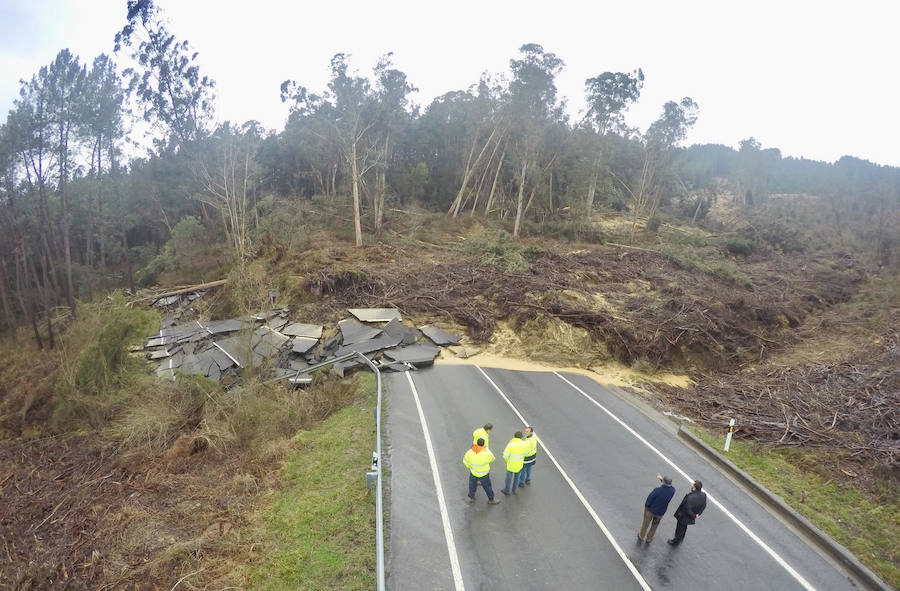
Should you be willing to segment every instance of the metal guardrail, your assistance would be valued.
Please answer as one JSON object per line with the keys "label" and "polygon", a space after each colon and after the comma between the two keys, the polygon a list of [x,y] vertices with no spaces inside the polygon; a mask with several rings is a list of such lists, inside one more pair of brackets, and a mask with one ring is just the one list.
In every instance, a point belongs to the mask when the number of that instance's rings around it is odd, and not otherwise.
{"label": "metal guardrail", "polygon": [[376,436],[376,443],[370,468],[366,475],[367,489],[373,479],[375,483],[376,507],[376,571],[377,591],[385,591],[384,546],[384,533],[383,514],[381,452],[381,415],[382,387],[380,371],[375,363],[360,352],[355,351],[300,370],[290,381],[295,384],[299,383],[300,373],[308,373],[316,369],[358,357],[363,362],[375,373],[376,379],[377,396],[375,412]]}

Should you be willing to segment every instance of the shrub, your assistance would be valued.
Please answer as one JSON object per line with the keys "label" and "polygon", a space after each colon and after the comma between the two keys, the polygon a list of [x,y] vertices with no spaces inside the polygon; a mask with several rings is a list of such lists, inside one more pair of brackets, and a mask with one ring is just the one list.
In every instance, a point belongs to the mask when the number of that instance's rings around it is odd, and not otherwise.
{"label": "shrub", "polygon": [[579,241],[594,244],[601,244],[605,243],[605,237],[601,230],[593,225],[584,215],[572,218],[551,218],[539,224],[529,224],[528,228],[530,233],[553,238],[572,241]]}
{"label": "shrub", "polygon": [[175,264],[179,266],[191,266],[195,258],[207,248],[209,240],[207,231],[197,218],[193,216],[186,216],[179,221],[172,230],[169,243],[171,247]]}
{"label": "shrub", "polygon": [[117,379],[125,365],[129,348],[156,328],[159,320],[155,312],[137,308],[129,308],[121,294],[117,293],[114,297],[112,305],[105,313],[105,319],[95,342],[89,344],[80,351],[75,378],[75,385],[82,393],[102,393],[116,385]]}
{"label": "shrub", "polygon": [[755,245],[750,239],[739,237],[734,237],[726,240],[725,247],[730,253],[737,255],[747,256],[753,253],[755,249]]}
{"label": "shrub", "polygon": [[465,242],[462,248],[465,253],[479,256],[482,264],[487,265],[495,265],[503,267],[507,272],[520,271],[528,269],[528,261],[540,253],[539,249],[526,246],[516,241],[507,233],[502,230],[496,233],[484,232],[473,236]]}
{"label": "shrub", "polygon": [[151,259],[149,263],[135,273],[135,279],[138,284],[142,286],[149,286],[155,284],[160,274],[172,269],[174,264],[174,258],[170,248],[164,247],[161,252]]}

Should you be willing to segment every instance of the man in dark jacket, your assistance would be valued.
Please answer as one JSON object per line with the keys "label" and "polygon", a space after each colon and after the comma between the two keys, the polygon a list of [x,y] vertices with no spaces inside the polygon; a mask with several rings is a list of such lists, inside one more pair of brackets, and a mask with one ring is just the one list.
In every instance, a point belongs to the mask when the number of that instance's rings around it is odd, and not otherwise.
{"label": "man in dark jacket", "polygon": [[675,489],[672,485],[672,478],[657,473],[657,478],[661,483],[661,485],[652,490],[648,496],[645,502],[643,521],[638,536],[638,544],[642,543],[649,544],[653,538],[658,525],[662,517],[666,511],[670,501],[674,495]]}
{"label": "man in dark jacket", "polygon": [[675,546],[681,543],[686,533],[687,526],[695,523],[705,509],[706,505],[706,494],[702,492],[702,483],[699,481],[694,481],[691,492],[686,495],[679,506],[674,513],[677,523],[674,539],[668,540],[668,544]]}

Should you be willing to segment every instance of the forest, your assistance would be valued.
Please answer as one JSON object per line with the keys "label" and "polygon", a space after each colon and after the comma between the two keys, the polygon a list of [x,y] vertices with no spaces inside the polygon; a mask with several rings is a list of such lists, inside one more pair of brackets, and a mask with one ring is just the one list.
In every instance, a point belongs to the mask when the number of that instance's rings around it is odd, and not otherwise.
{"label": "forest", "polygon": [[[845,156],[833,164],[781,156],[778,148],[764,148],[751,136],[737,150],[719,145],[680,146],[702,110],[689,96],[661,104],[659,118],[644,131],[626,127],[624,111],[641,96],[643,72],[602,72],[584,82],[588,111],[577,122],[569,115],[553,81],[565,64],[538,44],[523,45],[505,73],[484,76],[467,89],[447,93],[423,108],[408,102],[414,84],[384,56],[367,75],[358,73],[344,53],[333,56],[327,89],[310,89],[295,81],[284,81],[279,92],[292,111],[282,131],[265,130],[256,122],[226,122],[214,127],[215,82],[201,73],[189,45],[169,33],[151,2],[134,2],[127,25],[116,36],[117,57],[132,65],[121,72],[114,57],[99,55],[88,64],[65,49],[21,85],[21,95],[0,129],[0,202],[3,213],[1,284],[5,329],[26,321],[39,341],[53,346],[52,319],[61,305],[77,316],[77,301],[91,298],[95,290],[152,284],[162,263],[157,257],[168,239],[202,231],[228,247],[233,261],[249,258],[267,230],[261,219],[287,201],[340,205],[353,213],[348,225],[358,246],[379,240],[396,211],[412,206],[450,215],[493,218],[509,224],[512,237],[541,234],[543,228],[566,225],[575,233],[589,233],[587,221],[594,210],[621,212],[632,221],[631,242],[637,227],[670,219],[700,225],[715,200],[729,199],[744,212],[748,227],[735,241],[771,239],[778,248],[803,248],[791,230],[756,228],[750,220],[772,203],[815,199],[823,217],[822,234],[811,239],[858,247],[881,266],[896,258],[896,216],[900,170]],[[142,140],[140,129],[152,131],[152,147]]]}
{"label": "forest", "polygon": [[[416,86],[387,54],[373,64],[357,64],[348,53],[333,55],[325,89],[291,79],[272,89],[291,110],[282,130],[265,129],[258,121],[216,123],[216,87],[187,40],[175,37],[153,0],[131,0],[112,55],[78,56],[66,49],[20,84],[20,94],[0,127],[0,336],[7,355],[0,367],[0,492],[30,490],[7,509],[26,518],[0,522],[12,570],[0,575],[0,586],[39,588],[51,577],[71,579],[73,588],[100,588],[102,584],[166,588],[187,572],[211,588],[260,576],[240,554],[256,537],[271,545],[250,514],[261,505],[296,433],[305,446],[314,426],[336,415],[364,431],[372,410],[349,416],[361,401],[345,382],[327,381],[306,396],[303,416],[280,416],[279,407],[294,395],[247,378],[247,399],[195,378],[160,387],[126,357],[134,343],[158,330],[159,318],[139,305],[150,294],[227,278],[228,284],[202,314],[215,319],[255,313],[273,298],[319,322],[334,322],[347,307],[389,306],[463,332],[467,345],[562,366],[617,364],[640,376],[638,390],[665,410],[711,430],[720,429],[724,412],[735,413],[750,454],[777,449],[786,466],[765,484],[778,487],[788,470],[813,474],[822,488],[836,487],[834,505],[808,511],[829,520],[826,529],[887,580],[900,583],[896,543],[900,413],[900,169],[846,155],[834,162],[793,158],[748,136],[737,146],[684,144],[703,110],[691,97],[672,97],[645,130],[627,126],[625,113],[642,97],[644,71],[603,71],[584,81],[585,112],[573,116],[555,83],[566,64],[548,48],[528,42],[510,57],[508,71],[483,74],[469,85],[419,106],[410,99]],[[874,528],[868,536],[834,516],[852,489]],[[318,588],[369,588],[370,556],[355,559],[358,572],[336,581],[319,572]],[[192,513],[165,501],[179,496],[216,498],[219,509]],[[45,527],[59,539],[39,543],[30,518],[69,502]],[[136,492],[170,522],[126,507]],[[794,504],[806,502],[808,483],[777,492]],[[242,532],[238,542],[203,529],[210,522]],[[105,513],[93,505],[92,486],[110,496]],[[691,377],[689,389],[658,378],[672,373]],[[215,492],[208,486],[221,468],[232,478]],[[370,537],[365,520],[343,527]],[[199,527],[204,536],[192,539],[180,521]],[[132,538],[136,524],[148,527],[147,540]]]}

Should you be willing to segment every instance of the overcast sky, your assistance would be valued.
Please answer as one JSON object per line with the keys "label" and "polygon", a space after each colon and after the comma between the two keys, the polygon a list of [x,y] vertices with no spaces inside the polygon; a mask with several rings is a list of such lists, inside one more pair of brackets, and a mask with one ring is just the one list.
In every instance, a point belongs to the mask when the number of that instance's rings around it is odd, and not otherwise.
{"label": "overcast sky", "polygon": [[[778,147],[784,155],[832,161],[846,154],[900,167],[900,86],[896,61],[900,55],[899,9],[895,0],[817,1],[795,0],[734,2],[690,0],[611,2],[558,0],[554,2],[463,0],[452,2],[395,1],[283,2],[272,0],[156,0],[168,18],[170,30],[197,50],[203,71],[216,81],[218,119],[239,122],[255,119],[272,129],[281,129],[287,113],[279,98],[279,83],[290,78],[320,93],[327,84],[330,57],[339,52],[351,54],[351,65],[367,75],[381,54],[394,51],[394,63],[419,90],[414,100],[423,107],[445,92],[464,89],[478,81],[481,72],[504,73],[522,43],[539,43],[567,64],[557,80],[560,97],[567,97],[573,116],[583,105],[583,81],[605,71],[644,70],[646,80],[641,99],[631,110],[627,122],[643,129],[660,114],[663,103],[690,95],[700,106],[700,117],[686,143],[719,143],[735,147],[741,139],[753,136],[766,147]],[[66,46],[88,64],[101,52],[112,54],[114,34],[125,24],[125,0],[0,0],[0,115],[4,118],[18,94],[19,79],[29,78]]]}

